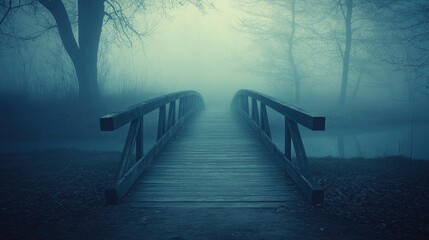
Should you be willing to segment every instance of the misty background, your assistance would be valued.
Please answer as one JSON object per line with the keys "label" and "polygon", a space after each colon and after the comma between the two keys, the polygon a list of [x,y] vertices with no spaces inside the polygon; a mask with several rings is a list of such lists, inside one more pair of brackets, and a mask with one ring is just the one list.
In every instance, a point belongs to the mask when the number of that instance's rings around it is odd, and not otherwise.
{"label": "misty background", "polygon": [[[97,82],[101,97],[93,103],[82,100],[74,66],[60,38],[53,18],[40,3],[32,3],[9,11],[7,0],[0,4],[2,16],[0,42],[0,103],[2,110],[0,139],[2,152],[24,151],[52,148],[75,148],[105,150],[121,150],[126,132],[125,128],[116,133],[103,133],[99,131],[98,118],[106,114],[123,109],[150,98],[176,91],[191,89],[201,92],[208,109],[228,109],[234,93],[243,88],[259,91],[274,97],[286,103],[327,117],[326,132],[309,132],[302,128],[303,140],[309,156],[370,157],[397,155],[420,159],[429,159],[429,145],[426,140],[429,135],[429,74],[429,47],[428,2],[415,0],[405,1],[338,0],[334,1],[219,0],[215,1],[147,1],[142,5],[136,4],[142,1],[107,2],[103,5],[108,14],[104,17],[97,57]],[[283,126],[280,117],[270,110],[269,114],[274,139],[282,147]],[[77,11],[74,1],[64,1],[76,39],[78,34]],[[156,132],[156,123],[149,123],[147,127]],[[112,6],[121,6],[119,13]]]}

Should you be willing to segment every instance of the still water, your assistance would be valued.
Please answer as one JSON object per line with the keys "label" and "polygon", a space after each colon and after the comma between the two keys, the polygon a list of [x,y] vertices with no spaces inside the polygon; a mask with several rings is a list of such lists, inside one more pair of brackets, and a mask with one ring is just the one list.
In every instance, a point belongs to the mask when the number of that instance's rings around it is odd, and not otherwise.
{"label": "still water", "polygon": [[[363,157],[367,158],[388,156],[395,155],[400,155],[417,159],[429,159],[429,125],[416,125],[413,130],[410,126],[404,126],[368,128],[345,128],[331,129],[327,128],[325,132],[314,132],[302,127],[300,127],[304,145],[308,156],[316,157],[331,156],[351,158],[352,157]],[[277,131],[273,135],[273,140],[279,148],[283,150],[284,136],[282,131]]]}
{"label": "still water", "polygon": [[[363,157],[367,158],[388,156],[395,155],[401,155],[415,159],[425,159],[429,160],[429,125],[415,125],[413,132],[410,126],[406,126],[367,128],[346,128],[330,129],[329,127],[323,132],[318,131],[314,132],[300,126],[300,128],[305,148],[308,156],[315,157],[333,156],[350,158],[351,157]],[[70,148],[75,149],[105,151],[122,151],[126,135],[126,127],[122,134],[111,135],[107,134],[102,137],[79,140],[62,140],[30,142],[9,143],[5,142],[0,145],[0,152],[14,152],[53,149]],[[272,130],[273,140],[280,149],[284,151],[284,129]],[[155,134],[145,137],[145,149],[149,149],[154,144]]]}

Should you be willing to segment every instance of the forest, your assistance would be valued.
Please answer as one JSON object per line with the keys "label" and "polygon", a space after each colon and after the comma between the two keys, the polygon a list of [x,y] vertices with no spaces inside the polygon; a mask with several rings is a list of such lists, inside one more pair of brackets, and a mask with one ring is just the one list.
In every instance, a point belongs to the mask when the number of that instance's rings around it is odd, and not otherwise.
{"label": "forest", "polygon": [[[429,235],[429,143],[429,3],[423,0],[127,0],[0,0],[0,177],[1,181],[0,218],[8,220],[0,224],[0,239],[68,238],[135,239],[282,239],[286,237],[311,239],[426,239]],[[271,208],[246,207],[136,208],[126,200],[113,208],[105,203],[105,192],[126,155],[129,136],[138,144],[137,135],[143,139],[141,153],[137,148],[129,153],[137,162],[158,146],[160,139],[181,118],[182,99],[178,99],[141,116],[136,136],[132,135],[132,123],[113,132],[103,131],[102,118],[119,115],[171,93],[188,90],[196,91],[203,98],[206,114],[231,112],[234,96],[241,88],[256,91],[295,111],[325,118],[323,131],[311,131],[301,123],[295,133],[283,114],[260,101],[257,124],[284,156],[291,152],[291,162],[300,160],[299,142],[288,143],[287,134],[301,134],[309,169],[301,172],[324,188],[324,204],[315,207],[304,200]],[[171,138],[165,149],[173,148],[198,126],[199,113]],[[211,130],[217,115],[207,125],[207,135],[219,136],[226,124],[221,122],[217,130]],[[198,154],[205,149],[178,148],[180,153]],[[230,135],[231,146],[244,146],[243,140]],[[159,154],[142,174],[157,168]],[[246,98],[249,117],[256,106]],[[243,168],[232,175],[255,174]],[[217,151],[204,157],[215,160]],[[186,189],[192,196],[198,190]],[[205,181],[203,175],[194,182]],[[214,191],[200,197],[210,197]],[[102,229],[100,235],[92,229]]]}

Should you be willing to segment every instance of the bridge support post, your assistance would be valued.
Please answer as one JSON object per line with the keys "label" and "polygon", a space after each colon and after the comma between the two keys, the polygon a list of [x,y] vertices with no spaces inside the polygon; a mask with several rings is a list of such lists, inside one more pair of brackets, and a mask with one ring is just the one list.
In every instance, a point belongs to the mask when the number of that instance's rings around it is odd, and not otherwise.
{"label": "bridge support post", "polygon": [[302,140],[301,135],[299,131],[297,123],[295,122],[290,121],[289,124],[290,130],[292,137],[293,144],[298,164],[298,167],[303,174],[308,174],[308,161],[307,157]]}
{"label": "bridge support post", "polygon": [[249,106],[248,97],[244,95],[243,95],[241,99],[241,108],[243,112],[245,112],[248,116],[249,114]]}
{"label": "bridge support post", "polygon": [[285,136],[284,142],[285,146],[285,157],[290,161],[292,160],[291,155],[291,134],[289,125],[289,121],[287,117],[284,117],[284,120]]}
{"label": "bridge support post", "polygon": [[253,98],[251,99],[252,103],[252,118],[254,122],[255,120],[256,125],[260,126],[259,125],[259,116],[257,100]]}
{"label": "bridge support post", "polygon": [[266,105],[262,103],[261,104],[261,128],[267,136],[271,139],[271,134],[269,122],[267,112]]}
{"label": "bridge support post", "polygon": [[176,116],[176,101],[171,101],[169,105],[169,109],[167,125],[167,130],[168,130],[175,124]]}
{"label": "bridge support post", "polygon": [[166,122],[165,120],[166,116],[166,106],[164,105],[159,108],[158,131],[157,132],[157,142],[163,136],[165,132]]}
{"label": "bridge support post", "polygon": [[139,120],[138,128],[136,138],[136,161],[137,161],[143,157],[144,153],[144,147],[143,136],[144,132],[143,128],[144,126],[144,122],[143,117],[140,117]]}
{"label": "bridge support post", "polygon": [[184,99],[182,98],[180,99],[179,100],[179,105],[178,116],[178,120],[180,120],[184,114]]}

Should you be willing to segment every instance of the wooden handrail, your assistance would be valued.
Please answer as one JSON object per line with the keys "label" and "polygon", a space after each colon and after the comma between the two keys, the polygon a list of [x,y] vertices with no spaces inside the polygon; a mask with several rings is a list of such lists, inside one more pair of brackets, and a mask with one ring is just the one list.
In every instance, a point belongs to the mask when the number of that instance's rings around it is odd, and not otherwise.
{"label": "wooden handrail", "polygon": [[[301,135],[297,124],[299,124],[314,131],[321,131],[325,130],[325,117],[319,116],[305,112],[304,110],[288,105],[276,99],[261,93],[255,91],[242,89],[237,92],[234,97],[232,103],[232,108],[238,111],[249,124],[252,128],[264,142],[269,149],[274,153],[286,172],[298,186],[309,200],[314,204],[323,204],[324,191],[318,183],[314,181],[310,175],[308,168],[308,161]],[[271,131],[267,111],[267,107],[272,109],[280,114],[284,116],[285,131],[284,135],[285,151],[283,152],[272,142]],[[293,162],[291,156],[292,142],[296,156],[296,163]]]}
{"label": "wooden handrail", "polygon": [[[197,111],[203,110],[205,108],[203,99],[199,93],[195,91],[181,91],[172,93],[137,104],[123,111],[106,115],[100,118],[100,129],[103,131],[113,131],[129,123],[130,125],[128,133],[121,157],[120,165],[115,180],[109,184],[105,192],[107,204],[113,204],[119,202],[126,194],[135,182],[147,167],[152,159],[157,156],[169,141],[185,122]],[[143,147],[144,139],[144,116],[149,113],[157,109],[159,110],[158,121],[157,142],[146,154]],[[135,146],[136,154],[134,159],[132,153]],[[178,109],[177,113],[176,102],[179,102]]]}

